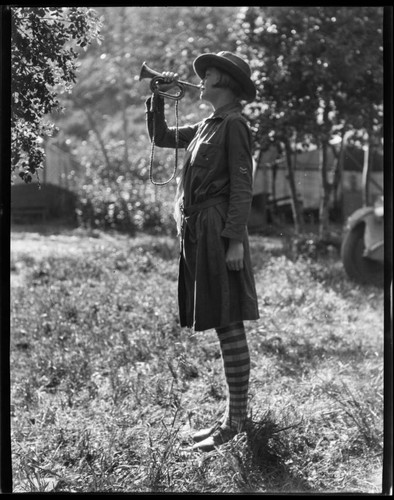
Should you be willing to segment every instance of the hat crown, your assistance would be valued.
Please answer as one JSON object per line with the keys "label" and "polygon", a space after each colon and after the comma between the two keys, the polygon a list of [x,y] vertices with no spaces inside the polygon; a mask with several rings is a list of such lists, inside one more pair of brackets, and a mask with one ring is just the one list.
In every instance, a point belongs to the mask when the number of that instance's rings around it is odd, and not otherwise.
{"label": "hat crown", "polygon": [[216,54],[219,56],[225,58],[235,65],[249,77],[251,76],[251,71],[249,65],[245,61],[235,54],[231,52],[226,51],[222,51]]}
{"label": "hat crown", "polygon": [[193,63],[193,66],[196,73],[201,79],[204,79],[207,68],[214,67],[231,75],[238,83],[242,89],[242,97],[250,102],[256,97],[256,89],[251,77],[251,70],[248,63],[234,53],[227,51],[221,51],[216,54],[212,53],[204,53],[197,57]]}

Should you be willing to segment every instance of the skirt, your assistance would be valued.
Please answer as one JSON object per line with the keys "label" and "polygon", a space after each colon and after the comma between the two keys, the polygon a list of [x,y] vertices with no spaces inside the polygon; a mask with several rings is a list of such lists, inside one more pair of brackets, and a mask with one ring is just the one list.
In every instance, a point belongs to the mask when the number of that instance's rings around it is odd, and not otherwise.
{"label": "skirt", "polygon": [[200,331],[227,326],[232,323],[247,320],[255,320],[259,318],[258,303],[250,256],[248,235],[246,227],[243,241],[244,251],[244,268],[239,271],[230,271],[227,267],[225,260],[226,253],[229,243],[229,239],[221,236],[225,224],[226,206],[224,203],[206,208],[184,219],[181,235],[181,250],[179,264],[178,291],[178,298],[180,321],[181,326],[192,328],[196,331]]}

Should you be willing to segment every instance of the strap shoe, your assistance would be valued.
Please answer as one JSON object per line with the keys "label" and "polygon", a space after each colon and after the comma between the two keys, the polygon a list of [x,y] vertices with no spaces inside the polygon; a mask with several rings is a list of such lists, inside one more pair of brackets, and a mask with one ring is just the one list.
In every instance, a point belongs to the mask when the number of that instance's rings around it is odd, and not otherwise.
{"label": "strap shoe", "polygon": [[192,439],[196,442],[199,442],[204,440],[210,436],[215,432],[215,430],[219,428],[221,424],[221,422],[217,422],[211,427],[202,429],[198,431],[192,435]]}
{"label": "strap shoe", "polygon": [[237,434],[236,430],[229,427],[218,427],[203,440],[193,445],[191,449],[196,451],[200,450],[205,452],[212,451],[216,447],[229,441]]}

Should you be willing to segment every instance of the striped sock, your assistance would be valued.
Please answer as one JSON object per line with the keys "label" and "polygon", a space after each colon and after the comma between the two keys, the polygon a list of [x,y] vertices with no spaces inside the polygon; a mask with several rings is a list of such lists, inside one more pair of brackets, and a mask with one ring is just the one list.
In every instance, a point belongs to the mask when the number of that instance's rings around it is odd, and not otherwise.
{"label": "striped sock", "polygon": [[223,364],[228,390],[227,409],[221,426],[229,426],[237,431],[241,431],[247,416],[247,404],[249,380],[250,368],[250,359],[248,346],[243,322],[239,322],[223,328],[217,328],[216,331],[220,342]]}

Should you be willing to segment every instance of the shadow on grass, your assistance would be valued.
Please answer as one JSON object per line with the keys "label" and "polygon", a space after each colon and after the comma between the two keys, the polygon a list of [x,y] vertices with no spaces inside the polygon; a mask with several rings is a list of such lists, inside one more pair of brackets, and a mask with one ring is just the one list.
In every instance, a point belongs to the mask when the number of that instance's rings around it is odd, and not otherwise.
{"label": "shadow on grass", "polygon": [[[361,354],[365,359],[368,355],[363,352],[363,348],[361,344],[350,344],[338,335],[332,334],[325,339],[325,345],[316,344],[312,341],[306,339],[302,341],[293,340],[289,341],[278,336],[271,338],[261,340],[258,349],[267,356],[276,357],[278,361],[277,368],[280,374],[286,376],[293,376],[300,377],[311,371],[316,369],[321,363],[329,359],[335,359],[339,360],[344,364],[357,362]],[[375,354],[371,352],[369,355],[374,360]]]}
{"label": "shadow on grass", "polygon": [[243,458],[244,466],[244,470],[248,470],[251,477],[254,475],[259,478],[260,484],[263,479],[266,492],[286,492],[290,493],[301,492],[311,492],[316,491],[310,485],[300,470],[296,470],[293,466],[294,451],[291,439],[291,434],[285,431],[298,427],[300,423],[289,425],[281,425],[274,420],[269,410],[266,414],[259,416],[257,420],[248,420],[245,431],[246,435],[247,452]]}

